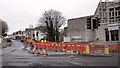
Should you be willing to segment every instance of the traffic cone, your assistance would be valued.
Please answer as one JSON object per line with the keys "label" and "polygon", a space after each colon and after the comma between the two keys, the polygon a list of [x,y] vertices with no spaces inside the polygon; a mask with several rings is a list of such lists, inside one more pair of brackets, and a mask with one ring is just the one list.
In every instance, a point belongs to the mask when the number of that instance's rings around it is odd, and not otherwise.
{"label": "traffic cone", "polygon": [[70,58],[74,58],[73,50],[72,52],[71,50]]}
{"label": "traffic cone", "polygon": [[87,54],[91,53],[89,51],[89,47],[90,46],[86,45],[86,54]]}
{"label": "traffic cone", "polygon": [[36,48],[35,45],[31,53],[34,54],[36,53]]}
{"label": "traffic cone", "polygon": [[37,52],[37,56],[40,56],[40,50],[38,48]]}
{"label": "traffic cone", "polygon": [[28,53],[30,53],[30,46],[28,46],[27,49],[28,49]]}
{"label": "traffic cone", "polygon": [[43,49],[43,57],[46,57],[47,55],[45,49]]}

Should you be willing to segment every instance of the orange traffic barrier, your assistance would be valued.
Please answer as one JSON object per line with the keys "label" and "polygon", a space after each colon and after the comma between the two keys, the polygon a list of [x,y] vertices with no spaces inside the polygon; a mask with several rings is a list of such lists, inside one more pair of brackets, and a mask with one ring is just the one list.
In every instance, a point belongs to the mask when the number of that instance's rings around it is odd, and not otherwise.
{"label": "orange traffic barrier", "polygon": [[85,52],[85,45],[82,44],[81,47],[81,54],[84,54]]}
{"label": "orange traffic barrier", "polygon": [[89,47],[90,53],[93,53],[93,45],[91,44],[89,44]]}
{"label": "orange traffic barrier", "polygon": [[30,45],[30,42],[25,42],[26,45]]}
{"label": "orange traffic barrier", "polygon": [[78,44],[77,46],[76,44],[76,51],[80,54],[82,54],[82,45]]}

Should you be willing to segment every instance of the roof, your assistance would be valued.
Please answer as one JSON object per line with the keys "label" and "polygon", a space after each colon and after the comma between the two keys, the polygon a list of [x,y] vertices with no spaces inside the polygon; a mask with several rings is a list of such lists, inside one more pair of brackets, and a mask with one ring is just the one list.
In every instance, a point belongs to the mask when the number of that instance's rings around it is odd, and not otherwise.
{"label": "roof", "polygon": [[92,17],[94,15],[92,15],[88,16],[80,17],[76,18],[68,19],[68,21],[71,20],[82,19],[83,18]]}
{"label": "roof", "polygon": [[25,31],[34,30],[36,29],[33,28],[26,28]]}

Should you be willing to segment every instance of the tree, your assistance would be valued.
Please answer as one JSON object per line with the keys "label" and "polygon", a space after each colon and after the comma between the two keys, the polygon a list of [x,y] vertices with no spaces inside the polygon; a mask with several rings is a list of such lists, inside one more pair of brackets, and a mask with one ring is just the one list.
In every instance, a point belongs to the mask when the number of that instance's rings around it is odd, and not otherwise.
{"label": "tree", "polygon": [[[39,25],[42,26],[40,25],[45,26],[46,26],[47,32],[47,39],[50,41],[55,41],[59,42],[59,28],[63,25],[65,24],[65,18],[63,17],[61,12],[54,10],[50,9],[52,10],[45,11],[42,16],[39,20]],[[55,37],[56,37],[56,38],[55,39]]]}
{"label": "tree", "polygon": [[4,21],[2,21],[2,35],[3,37],[7,36],[7,33],[5,32],[8,32],[8,24]]}

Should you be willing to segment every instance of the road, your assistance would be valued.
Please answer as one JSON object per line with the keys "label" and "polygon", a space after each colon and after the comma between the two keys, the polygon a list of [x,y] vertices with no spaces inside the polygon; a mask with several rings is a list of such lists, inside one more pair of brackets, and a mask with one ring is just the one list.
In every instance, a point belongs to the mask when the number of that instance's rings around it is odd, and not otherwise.
{"label": "road", "polygon": [[[75,58],[69,58],[69,55],[65,55],[63,54],[68,54],[70,53],[61,52],[57,52],[51,51],[53,52],[48,51],[48,54],[52,54],[51,56],[49,55],[46,57],[41,56],[43,55],[37,56],[35,55],[37,54],[31,54],[26,51],[28,50],[23,50],[23,43],[22,43],[18,41],[14,40],[12,41],[12,45],[13,46],[2,49],[2,65],[5,66],[117,66],[118,64],[118,56],[116,53],[114,56],[110,57],[89,57],[78,55],[75,56]],[[57,53],[62,54],[64,55],[57,56]]]}

